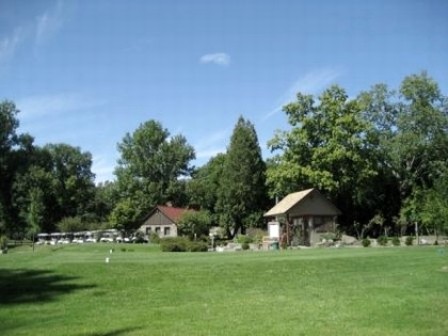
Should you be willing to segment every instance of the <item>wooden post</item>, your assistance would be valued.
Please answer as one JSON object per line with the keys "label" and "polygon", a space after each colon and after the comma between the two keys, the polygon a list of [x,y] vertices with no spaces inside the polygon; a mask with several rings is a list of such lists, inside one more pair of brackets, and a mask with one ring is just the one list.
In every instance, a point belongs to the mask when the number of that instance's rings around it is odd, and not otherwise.
{"label": "wooden post", "polygon": [[419,245],[419,236],[418,227],[418,223],[416,220],[415,225],[415,231],[416,235],[417,245]]}
{"label": "wooden post", "polygon": [[286,216],[286,226],[287,242],[287,246],[290,246],[290,231],[289,233],[290,219],[288,213]]}

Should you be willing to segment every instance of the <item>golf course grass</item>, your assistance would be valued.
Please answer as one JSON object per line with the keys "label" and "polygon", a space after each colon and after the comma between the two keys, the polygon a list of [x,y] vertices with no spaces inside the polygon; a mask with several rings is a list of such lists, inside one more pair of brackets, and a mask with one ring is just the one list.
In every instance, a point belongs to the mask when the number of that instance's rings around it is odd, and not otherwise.
{"label": "golf course grass", "polygon": [[28,246],[10,249],[8,254],[0,256],[0,335],[197,335],[448,335],[448,252],[446,247],[335,248],[282,251],[219,253],[162,253],[157,246],[140,245],[84,244],[85,245],[39,246],[34,253]]}

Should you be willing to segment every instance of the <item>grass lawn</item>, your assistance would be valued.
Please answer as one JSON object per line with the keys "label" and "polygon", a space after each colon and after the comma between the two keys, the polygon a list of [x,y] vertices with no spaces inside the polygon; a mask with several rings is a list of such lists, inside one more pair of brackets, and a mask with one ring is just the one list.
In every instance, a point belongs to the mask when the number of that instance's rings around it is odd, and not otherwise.
{"label": "grass lawn", "polygon": [[[81,246],[39,246],[34,254],[29,246],[11,249],[8,254],[0,256],[0,335],[7,335],[196,335],[448,335],[448,250],[442,247],[363,248],[319,249],[287,251],[220,253],[162,253],[154,246],[86,244]],[[115,249],[113,255],[108,254],[112,245]],[[110,263],[105,263],[105,257],[110,257]]]}

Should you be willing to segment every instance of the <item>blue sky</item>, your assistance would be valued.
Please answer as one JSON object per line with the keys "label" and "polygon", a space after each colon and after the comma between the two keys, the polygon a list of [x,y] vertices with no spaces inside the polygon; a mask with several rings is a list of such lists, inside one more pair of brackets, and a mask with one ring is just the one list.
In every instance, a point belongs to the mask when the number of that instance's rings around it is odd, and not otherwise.
{"label": "blue sky", "polygon": [[156,119],[173,134],[182,133],[196,149],[196,166],[202,165],[212,156],[225,150],[238,117],[242,115],[254,123],[265,157],[269,156],[265,143],[274,136],[275,129],[287,129],[286,118],[280,107],[291,100],[298,91],[317,94],[330,85],[336,83],[342,85],[351,97],[377,83],[385,83],[396,89],[405,76],[425,70],[437,81],[444,93],[448,93],[448,1],[440,0],[403,1],[386,0],[248,1],[242,0],[208,1],[126,1],[0,0],[0,99],[12,99],[19,109],[20,131],[32,134],[39,145],[64,142],[78,147],[93,154],[93,169],[98,182],[113,178],[113,170],[119,155],[116,146],[128,132],[132,132],[142,123],[150,119]]}

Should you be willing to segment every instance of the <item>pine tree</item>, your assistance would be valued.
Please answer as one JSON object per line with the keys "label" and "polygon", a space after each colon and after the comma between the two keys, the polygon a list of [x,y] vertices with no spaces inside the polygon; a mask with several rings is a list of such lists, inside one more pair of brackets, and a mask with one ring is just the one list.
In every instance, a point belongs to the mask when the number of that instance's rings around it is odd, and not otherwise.
{"label": "pine tree", "polygon": [[240,117],[234,129],[226,156],[218,194],[217,211],[220,216],[220,223],[226,230],[229,237],[232,237],[240,231],[244,233],[245,229],[249,226],[257,226],[261,224],[263,211],[265,208],[267,197],[265,183],[265,163],[262,158],[261,151],[255,129],[252,123]]}

